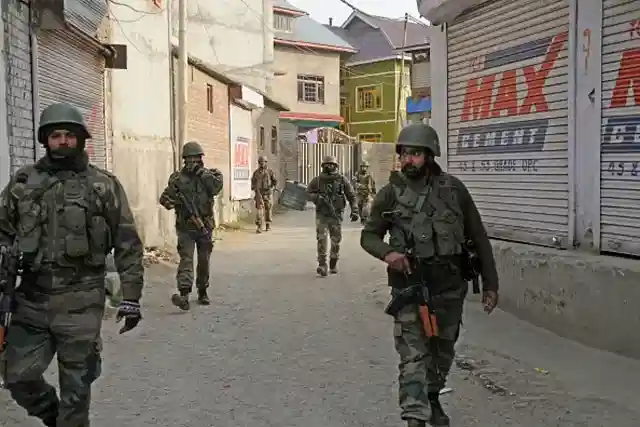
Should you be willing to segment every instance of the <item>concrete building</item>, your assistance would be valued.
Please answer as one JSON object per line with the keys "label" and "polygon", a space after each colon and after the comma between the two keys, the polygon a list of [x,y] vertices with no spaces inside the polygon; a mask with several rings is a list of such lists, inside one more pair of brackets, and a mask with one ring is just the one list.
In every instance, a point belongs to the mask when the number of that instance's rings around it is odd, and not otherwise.
{"label": "concrete building", "polygon": [[504,308],[560,334],[619,353],[640,357],[640,341],[635,339],[640,321],[634,302],[640,299],[638,257],[640,253],[640,183],[638,179],[640,107],[637,86],[640,76],[637,58],[640,53],[640,0],[620,1],[551,0],[540,2],[502,0],[419,0],[420,13],[436,26],[431,34],[433,121],[442,143],[442,166],[465,181],[482,215],[489,235],[495,239],[495,250],[503,283],[501,303]]}

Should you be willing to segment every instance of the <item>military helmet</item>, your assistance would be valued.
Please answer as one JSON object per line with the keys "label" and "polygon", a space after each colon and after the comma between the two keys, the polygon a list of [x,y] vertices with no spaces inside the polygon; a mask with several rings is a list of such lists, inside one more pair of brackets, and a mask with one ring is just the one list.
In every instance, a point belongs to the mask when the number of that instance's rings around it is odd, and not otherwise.
{"label": "military helmet", "polygon": [[82,114],[79,109],[68,103],[56,103],[50,105],[43,110],[40,115],[38,131],[38,141],[43,144],[47,144],[45,130],[53,126],[58,125],[67,124],[76,125],[80,127],[82,134],[76,136],[81,139],[90,139],[91,135],[87,128],[85,121]]}
{"label": "military helmet", "polygon": [[439,138],[436,131],[429,125],[418,123],[408,125],[402,129],[398,137],[396,148],[396,152],[399,154],[402,146],[421,148],[425,148],[431,151],[435,157],[439,157],[441,153],[440,154]]}
{"label": "military helmet", "polygon": [[258,157],[258,162],[267,162],[268,160],[266,156],[262,155]]}
{"label": "military helmet", "polygon": [[328,164],[332,164],[337,165],[337,162],[335,157],[333,156],[326,156],[323,158],[322,165]]}
{"label": "military helmet", "polygon": [[183,158],[187,157],[196,156],[204,156],[204,152],[201,146],[198,142],[193,141],[189,141],[191,142],[188,142],[183,146],[182,155]]}
{"label": "military helmet", "polygon": [[369,162],[368,162],[365,160],[364,160],[360,163],[360,167],[369,167]]}

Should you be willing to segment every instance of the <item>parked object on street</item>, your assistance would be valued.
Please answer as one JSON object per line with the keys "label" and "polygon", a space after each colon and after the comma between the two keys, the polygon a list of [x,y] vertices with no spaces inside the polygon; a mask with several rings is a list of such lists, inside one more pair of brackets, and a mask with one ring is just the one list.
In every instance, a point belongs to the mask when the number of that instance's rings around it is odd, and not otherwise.
{"label": "parked object on street", "polygon": [[279,204],[287,208],[295,210],[303,211],[306,209],[308,198],[307,191],[307,187],[303,184],[296,181],[286,181],[283,189],[278,200]]}

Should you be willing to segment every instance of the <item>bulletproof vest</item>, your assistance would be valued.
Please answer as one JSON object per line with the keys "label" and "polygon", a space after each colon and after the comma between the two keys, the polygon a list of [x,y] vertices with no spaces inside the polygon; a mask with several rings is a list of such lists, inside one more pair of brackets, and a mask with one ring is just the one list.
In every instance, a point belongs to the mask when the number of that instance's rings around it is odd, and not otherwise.
{"label": "bulletproof vest", "polygon": [[[191,202],[197,211],[198,214],[203,218],[213,218],[213,210],[214,200],[208,193],[204,184],[200,178],[184,173],[179,173],[176,178],[174,184],[187,200]],[[184,224],[189,223],[186,212],[178,208],[177,213],[177,221]]]}
{"label": "bulletproof vest", "polygon": [[256,188],[262,192],[266,192],[271,189],[271,183],[272,185],[271,176],[271,172],[267,167],[263,170],[257,169],[256,174]]}
{"label": "bulletproof vest", "polygon": [[33,167],[18,172],[16,182],[10,191],[17,201],[16,206],[18,214],[17,233],[19,247],[30,270],[36,272],[46,265],[48,269],[57,267],[103,267],[112,245],[111,231],[106,219],[106,205],[113,195],[109,193],[112,187],[111,178],[90,165],[85,171],[78,173],[63,171],[53,175]]}
{"label": "bulletproof vest", "polygon": [[371,175],[367,172],[358,172],[356,179],[356,192],[361,195],[368,195],[371,191]]}
{"label": "bulletproof vest", "polygon": [[344,181],[342,175],[338,174],[332,174],[320,173],[318,182],[319,192],[325,196],[333,204],[335,211],[343,211],[345,207],[345,196]]}
{"label": "bulletproof vest", "polygon": [[389,243],[396,251],[403,252],[414,244],[414,252],[417,257],[426,259],[434,257],[456,255],[461,254],[464,241],[464,223],[463,214],[449,176],[443,175],[432,178],[431,184],[426,186],[418,193],[409,187],[396,184],[392,184],[396,199],[396,209],[401,226],[395,223],[391,226]]}

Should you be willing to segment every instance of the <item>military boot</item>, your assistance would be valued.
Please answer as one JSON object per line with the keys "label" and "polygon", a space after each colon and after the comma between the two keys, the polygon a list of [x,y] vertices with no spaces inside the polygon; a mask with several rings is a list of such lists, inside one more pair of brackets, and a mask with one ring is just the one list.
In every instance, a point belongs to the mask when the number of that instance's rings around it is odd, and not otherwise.
{"label": "military boot", "polygon": [[173,294],[171,298],[171,300],[174,305],[182,310],[186,311],[190,309],[189,297],[189,293],[181,291],[180,294]]}
{"label": "military boot", "polygon": [[265,231],[267,231],[267,232],[271,230],[271,223],[266,223]]}
{"label": "military boot", "polygon": [[439,400],[439,392],[428,392],[428,398],[431,409],[431,414],[429,419],[429,423],[431,426],[446,427],[450,426],[450,419],[445,413]]}
{"label": "military boot", "polygon": [[256,234],[258,234],[262,233],[261,225],[257,225],[256,228]]}
{"label": "military boot", "polygon": [[198,293],[198,298],[197,300],[200,305],[210,305],[210,300],[209,298],[206,290],[199,290]]}
{"label": "military boot", "polygon": [[425,427],[426,425],[425,421],[414,419],[408,419],[407,422],[407,427]]}
{"label": "military boot", "polygon": [[337,274],[338,272],[337,267],[338,259],[336,258],[331,258],[330,261],[329,266],[331,275],[332,274]]}
{"label": "military boot", "polygon": [[317,269],[316,270],[317,274],[323,277],[326,277],[328,273],[327,271],[327,267],[326,260],[319,260]]}

